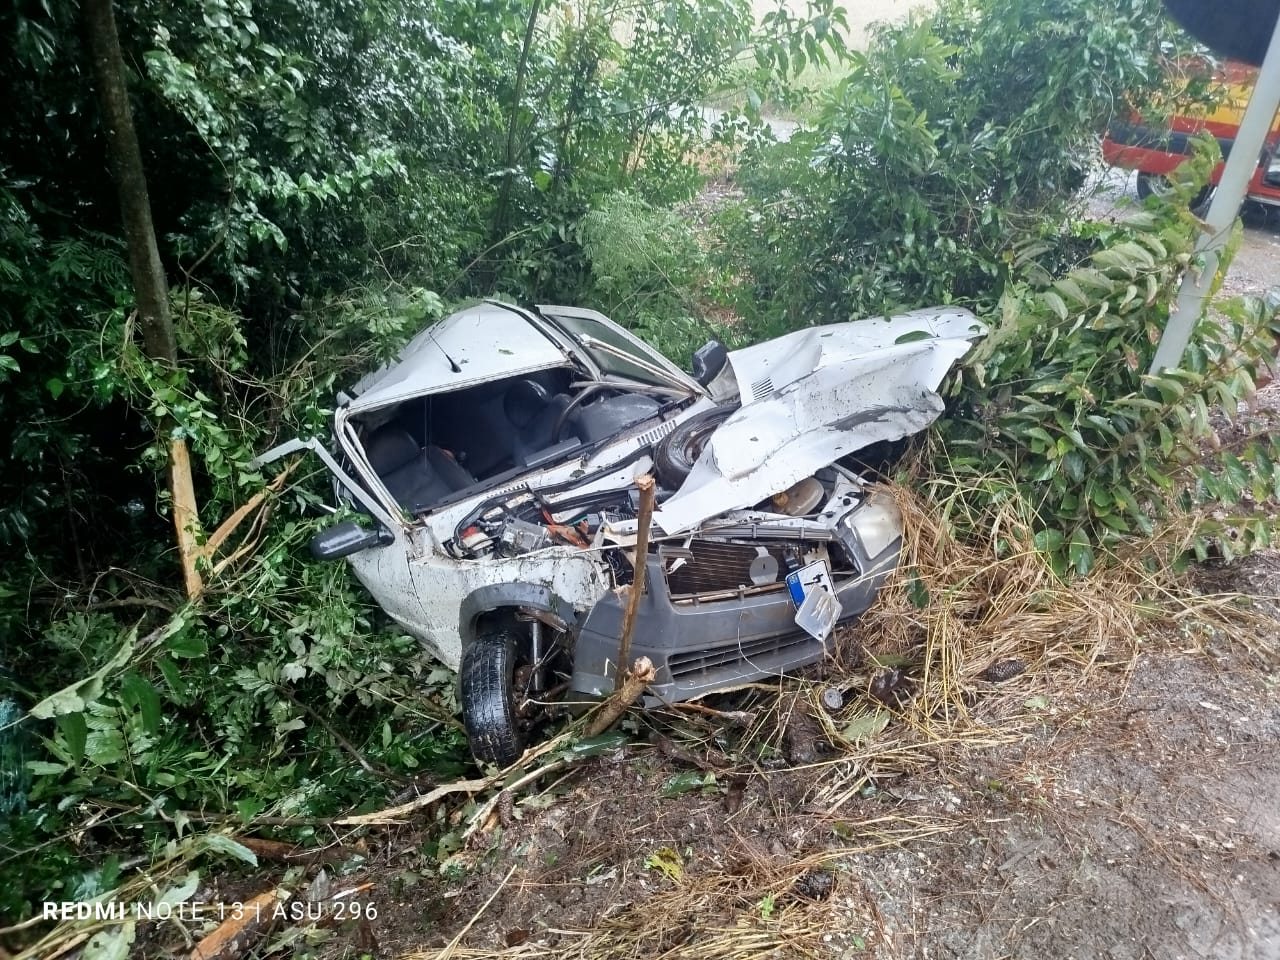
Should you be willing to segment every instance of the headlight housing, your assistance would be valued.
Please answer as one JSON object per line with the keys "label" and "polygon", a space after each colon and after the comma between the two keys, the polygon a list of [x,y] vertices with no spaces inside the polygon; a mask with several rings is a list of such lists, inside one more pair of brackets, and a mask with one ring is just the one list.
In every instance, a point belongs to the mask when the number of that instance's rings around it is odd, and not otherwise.
{"label": "headlight housing", "polygon": [[876,558],[901,537],[903,530],[902,514],[894,498],[886,490],[876,489],[871,492],[863,503],[841,519],[840,525],[853,534],[868,561]]}

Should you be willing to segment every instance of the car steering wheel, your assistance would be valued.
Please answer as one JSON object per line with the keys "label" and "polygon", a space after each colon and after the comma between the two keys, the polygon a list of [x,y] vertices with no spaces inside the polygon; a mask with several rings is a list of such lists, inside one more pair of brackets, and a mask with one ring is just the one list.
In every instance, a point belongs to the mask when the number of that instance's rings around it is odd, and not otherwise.
{"label": "car steering wheel", "polygon": [[615,392],[626,392],[625,388],[618,385],[597,381],[588,384],[574,397],[570,401],[558,416],[551,432],[551,441],[553,445],[561,441],[563,430],[571,413],[589,397],[604,390]]}

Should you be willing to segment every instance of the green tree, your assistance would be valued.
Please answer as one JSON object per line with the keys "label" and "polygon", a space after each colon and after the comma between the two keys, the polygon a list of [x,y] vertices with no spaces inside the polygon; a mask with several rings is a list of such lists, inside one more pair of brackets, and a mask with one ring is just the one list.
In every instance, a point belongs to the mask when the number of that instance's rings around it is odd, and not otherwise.
{"label": "green tree", "polygon": [[934,11],[880,30],[864,53],[851,54],[849,75],[828,98],[812,130],[749,157],[742,176],[750,201],[732,236],[752,282],[742,302],[771,304],[787,324],[836,319],[943,301],[995,302],[1029,240],[1043,241],[1073,257],[1066,215],[1096,151],[1097,137],[1109,119],[1162,84],[1162,49],[1170,33],[1156,0],[1102,6],[1082,0],[943,0]]}

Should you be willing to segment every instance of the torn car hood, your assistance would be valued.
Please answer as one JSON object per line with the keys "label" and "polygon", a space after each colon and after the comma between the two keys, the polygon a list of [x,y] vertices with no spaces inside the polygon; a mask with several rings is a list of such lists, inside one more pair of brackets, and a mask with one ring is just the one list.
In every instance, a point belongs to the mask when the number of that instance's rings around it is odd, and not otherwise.
{"label": "torn car hood", "polygon": [[709,437],[688,478],[654,516],[667,535],[683,532],[727,510],[750,506],[796,483],[845,456],[878,441],[894,441],[923,430],[941,413],[944,404],[936,391],[944,376],[987,329],[969,311],[958,308],[934,308],[891,317],[809,328],[728,355],[743,405]]}

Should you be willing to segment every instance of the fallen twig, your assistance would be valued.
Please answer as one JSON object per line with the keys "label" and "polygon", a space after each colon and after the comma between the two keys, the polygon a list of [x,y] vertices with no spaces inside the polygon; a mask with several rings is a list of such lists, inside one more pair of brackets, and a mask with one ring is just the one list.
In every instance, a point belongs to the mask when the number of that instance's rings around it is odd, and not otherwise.
{"label": "fallen twig", "polygon": [[463,834],[464,840],[487,823],[494,809],[502,802],[504,797],[511,797],[522,788],[548,774],[560,771],[572,763],[571,759],[563,758],[531,771],[504,787],[476,810]]}
{"label": "fallen twig", "polygon": [[477,793],[494,786],[501,780],[499,775],[473,780],[459,781],[438,787],[425,794],[398,806],[371,813],[339,818],[332,823],[339,826],[358,826],[396,823],[410,813],[432,804],[446,796],[456,793]]}
{"label": "fallen twig", "polygon": [[665,703],[665,709],[677,711],[688,711],[721,720],[727,723],[742,727],[749,728],[754,726],[758,719],[758,714],[752,711],[741,710],[729,711],[724,711],[708,707],[702,704],[689,702]]}

